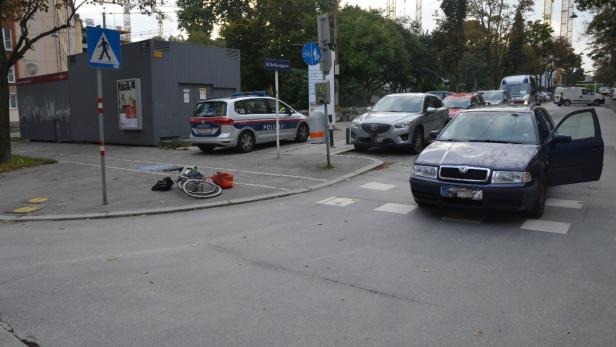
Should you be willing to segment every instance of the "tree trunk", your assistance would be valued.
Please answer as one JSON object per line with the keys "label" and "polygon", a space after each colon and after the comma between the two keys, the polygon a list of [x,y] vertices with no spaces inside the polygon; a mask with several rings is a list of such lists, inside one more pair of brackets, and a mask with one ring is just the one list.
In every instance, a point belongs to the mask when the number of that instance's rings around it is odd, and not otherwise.
{"label": "tree trunk", "polygon": [[11,160],[10,126],[9,111],[9,88],[7,76],[6,74],[0,74],[0,163],[4,163]]}

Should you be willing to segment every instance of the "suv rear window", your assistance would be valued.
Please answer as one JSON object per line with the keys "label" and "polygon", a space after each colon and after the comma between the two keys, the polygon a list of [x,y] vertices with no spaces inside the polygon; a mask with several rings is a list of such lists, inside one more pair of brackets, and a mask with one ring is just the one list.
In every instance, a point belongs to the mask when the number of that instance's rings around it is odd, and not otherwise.
{"label": "suv rear window", "polygon": [[210,101],[197,104],[193,115],[193,117],[221,117],[225,116],[226,103],[222,101]]}

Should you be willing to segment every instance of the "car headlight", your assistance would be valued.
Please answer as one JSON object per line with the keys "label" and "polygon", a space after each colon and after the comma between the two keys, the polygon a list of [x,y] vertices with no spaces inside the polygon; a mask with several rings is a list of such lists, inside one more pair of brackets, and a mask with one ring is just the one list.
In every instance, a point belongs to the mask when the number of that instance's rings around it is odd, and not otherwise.
{"label": "car headlight", "polygon": [[410,124],[410,122],[408,121],[404,122],[402,122],[394,124],[394,127],[397,128],[408,128]]}
{"label": "car headlight", "polygon": [[531,181],[533,176],[528,172],[504,171],[494,171],[492,175],[492,183],[500,184],[517,183],[526,183]]}
{"label": "car headlight", "polygon": [[354,128],[358,128],[360,123],[359,120],[356,119],[352,121],[351,126]]}
{"label": "car headlight", "polygon": [[425,177],[430,178],[436,178],[437,174],[438,168],[433,166],[415,165],[413,165],[411,174],[415,176]]}

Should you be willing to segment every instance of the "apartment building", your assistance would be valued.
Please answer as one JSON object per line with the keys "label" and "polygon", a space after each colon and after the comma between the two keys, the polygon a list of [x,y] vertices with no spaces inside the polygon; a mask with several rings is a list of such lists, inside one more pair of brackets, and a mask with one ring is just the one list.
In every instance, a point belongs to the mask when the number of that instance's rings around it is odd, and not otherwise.
{"label": "apartment building", "polygon": [[[8,75],[10,86],[10,122],[19,122],[19,114],[17,106],[17,96],[16,85],[20,79],[68,71],[68,56],[83,52],[83,44],[82,23],[78,16],[75,16],[69,28],[61,30],[38,41],[26,53],[11,70]],[[70,14],[67,8],[51,6],[47,12],[39,12],[29,24],[29,32],[31,37],[35,36],[54,27],[66,22]],[[16,41],[22,34],[18,24],[7,20],[2,25],[2,36],[7,54],[13,49]]]}

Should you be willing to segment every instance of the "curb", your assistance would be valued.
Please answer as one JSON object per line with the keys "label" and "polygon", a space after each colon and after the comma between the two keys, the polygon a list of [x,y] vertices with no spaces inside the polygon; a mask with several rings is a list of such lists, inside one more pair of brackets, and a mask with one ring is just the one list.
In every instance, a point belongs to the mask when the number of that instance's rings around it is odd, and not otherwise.
{"label": "curb", "polygon": [[[276,193],[265,194],[242,198],[205,203],[185,205],[176,207],[164,207],[136,210],[104,212],[77,214],[54,215],[24,216],[0,215],[0,222],[9,223],[40,221],[62,221],[111,218],[152,215],[191,211],[224,206],[230,206],[259,201],[267,200],[299,194],[308,192],[330,186],[341,182],[371,170],[383,164],[383,161],[377,159],[366,157],[360,157],[363,159],[373,160],[373,163],[331,180],[304,188],[297,189]],[[340,156],[353,157],[339,154],[335,154]]]}

